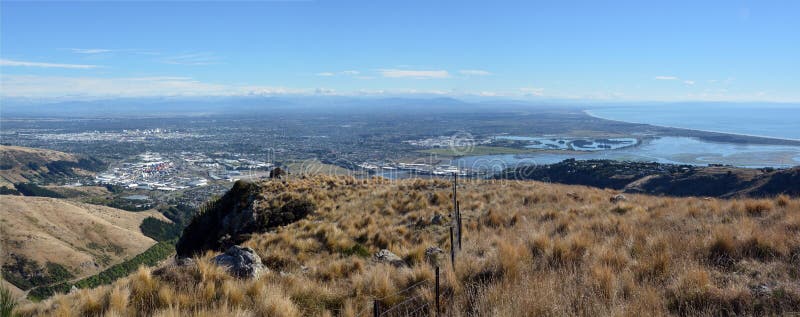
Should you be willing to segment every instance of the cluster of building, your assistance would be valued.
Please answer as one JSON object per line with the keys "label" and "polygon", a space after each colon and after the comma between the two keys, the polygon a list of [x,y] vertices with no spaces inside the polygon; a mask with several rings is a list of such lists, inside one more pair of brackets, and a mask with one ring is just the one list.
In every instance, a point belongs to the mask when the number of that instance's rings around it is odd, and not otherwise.
{"label": "cluster of building", "polygon": [[96,176],[95,181],[101,184],[119,185],[131,189],[171,191],[205,186],[214,181],[235,181],[241,178],[250,171],[255,170],[265,171],[271,169],[273,163],[257,161],[251,158],[229,153],[215,153],[218,157],[210,157],[201,153],[182,152],[167,156],[157,153],[144,153],[139,155],[131,162],[123,162]]}
{"label": "cluster of building", "polygon": [[75,133],[57,133],[35,134],[35,137],[42,140],[61,141],[103,141],[126,142],[141,142],[150,141],[154,139],[166,140],[171,139],[182,139],[196,137],[197,135],[191,133],[180,131],[175,131],[167,129],[157,129],[131,130],[122,130],[121,132],[97,131],[91,131]]}
{"label": "cluster of building", "polygon": [[402,171],[408,173],[420,175],[424,175],[447,176],[457,174],[460,176],[466,176],[475,175],[478,173],[470,169],[447,164],[438,164],[440,165],[423,163],[371,163],[365,162],[356,165],[359,167],[370,172],[379,173],[391,173],[394,171]]}

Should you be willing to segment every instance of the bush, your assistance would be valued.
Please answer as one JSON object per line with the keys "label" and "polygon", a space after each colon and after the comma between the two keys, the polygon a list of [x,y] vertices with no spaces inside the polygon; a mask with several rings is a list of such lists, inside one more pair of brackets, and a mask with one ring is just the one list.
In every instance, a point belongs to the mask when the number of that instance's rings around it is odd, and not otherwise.
{"label": "bush", "polygon": [[164,241],[176,239],[181,235],[182,227],[176,223],[168,223],[152,217],[147,217],[141,222],[140,229],[143,234],[157,241]]}
{"label": "bush", "polygon": [[39,186],[33,183],[18,183],[14,185],[17,191],[22,194],[26,196],[37,196],[42,197],[61,198],[65,198],[61,194]]}
{"label": "bush", "polygon": [[0,195],[21,195],[21,193],[16,190],[16,189],[4,187],[5,186],[0,186]]}
{"label": "bush", "polygon": [[[142,253],[128,260],[110,267],[96,275],[85,278],[75,283],[74,286],[81,288],[92,288],[100,285],[109,284],[118,279],[128,275],[142,265],[148,266],[152,266],[174,253],[174,240],[158,242]],[[69,291],[73,285],[69,283],[61,283],[55,285],[38,287],[34,289],[29,293],[28,298],[32,300],[41,300],[49,297],[57,293],[65,293]]]}

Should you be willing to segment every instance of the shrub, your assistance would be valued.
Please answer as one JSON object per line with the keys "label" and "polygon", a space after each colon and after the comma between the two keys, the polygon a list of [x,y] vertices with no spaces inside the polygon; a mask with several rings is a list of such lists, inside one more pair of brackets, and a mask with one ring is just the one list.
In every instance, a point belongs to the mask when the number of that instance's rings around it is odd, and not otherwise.
{"label": "shrub", "polygon": [[772,210],[773,206],[772,202],[767,200],[749,200],[745,202],[745,210],[749,215],[754,216],[760,216]]}
{"label": "shrub", "polygon": [[179,224],[173,223],[168,223],[152,217],[146,217],[139,226],[143,234],[157,241],[164,241],[176,239],[180,236],[182,229]]}
{"label": "shrub", "polygon": [[26,196],[35,196],[57,198],[64,198],[62,195],[46,188],[37,185],[33,183],[18,183],[14,185],[17,191],[22,194]]}

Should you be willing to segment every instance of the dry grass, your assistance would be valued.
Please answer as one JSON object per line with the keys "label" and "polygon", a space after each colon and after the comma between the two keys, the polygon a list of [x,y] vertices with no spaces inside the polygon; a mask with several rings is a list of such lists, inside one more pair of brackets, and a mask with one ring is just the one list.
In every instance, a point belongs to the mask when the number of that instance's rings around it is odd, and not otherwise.
{"label": "dry grass", "polygon": [[113,208],[52,198],[0,195],[0,240],[2,244],[0,255],[4,260],[13,254],[35,261],[42,266],[48,261],[63,265],[76,276],[85,276],[95,274],[112,265],[145,251],[156,242],[142,234],[139,227],[145,217],[152,217],[167,220],[164,216],[155,211],[131,212]]}
{"label": "dry grass", "polygon": [[[628,195],[628,200],[619,206],[608,202],[614,191],[528,182],[475,181],[463,184],[459,190],[466,237],[454,270],[445,260],[442,269],[443,308],[457,316],[613,315],[617,316],[668,315],[766,315],[800,311],[800,200],[784,196],[769,200],[726,200]],[[311,199],[318,205],[316,215],[275,231],[255,236],[244,244],[254,248],[272,270],[255,280],[236,280],[210,262],[210,254],[196,260],[197,266],[168,267],[154,271],[144,269],[110,286],[64,295],[17,309],[22,316],[49,315],[76,316],[100,312],[114,316],[156,315],[161,316],[354,316],[370,312],[373,298],[379,299],[383,307],[398,307],[397,316],[433,302],[433,271],[424,258],[424,248],[436,245],[449,252],[449,227],[429,224],[434,213],[448,214],[451,207],[450,182],[431,180],[386,181],[321,176],[312,178],[262,183],[264,196],[288,192]],[[410,263],[406,269],[377,263],[352,251],[364,247],[372,253],[386,247]]]}

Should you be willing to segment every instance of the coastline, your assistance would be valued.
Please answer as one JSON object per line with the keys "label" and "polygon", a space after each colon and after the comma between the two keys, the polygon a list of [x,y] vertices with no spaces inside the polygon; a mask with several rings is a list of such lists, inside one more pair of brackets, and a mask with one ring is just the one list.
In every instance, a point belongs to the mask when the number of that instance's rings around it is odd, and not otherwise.
{"label": "coastline", "polygon": [[587,115],[594,118],[612,121],[622,122],[636,124],[644,124],[663,128],[678,129],[695,131],[709,133],[714,133],[745,137],[749,137],[769,139],[796,142],[800,142],[800,139],[770,136],[759,135],[740,133],[736,133],[721,131],[699,129],[673,126],[661,125],[654,124],[643,122],[626,121],[610,118],[604,117],[593,113],[588,109],[583,109],[582,112]]}

